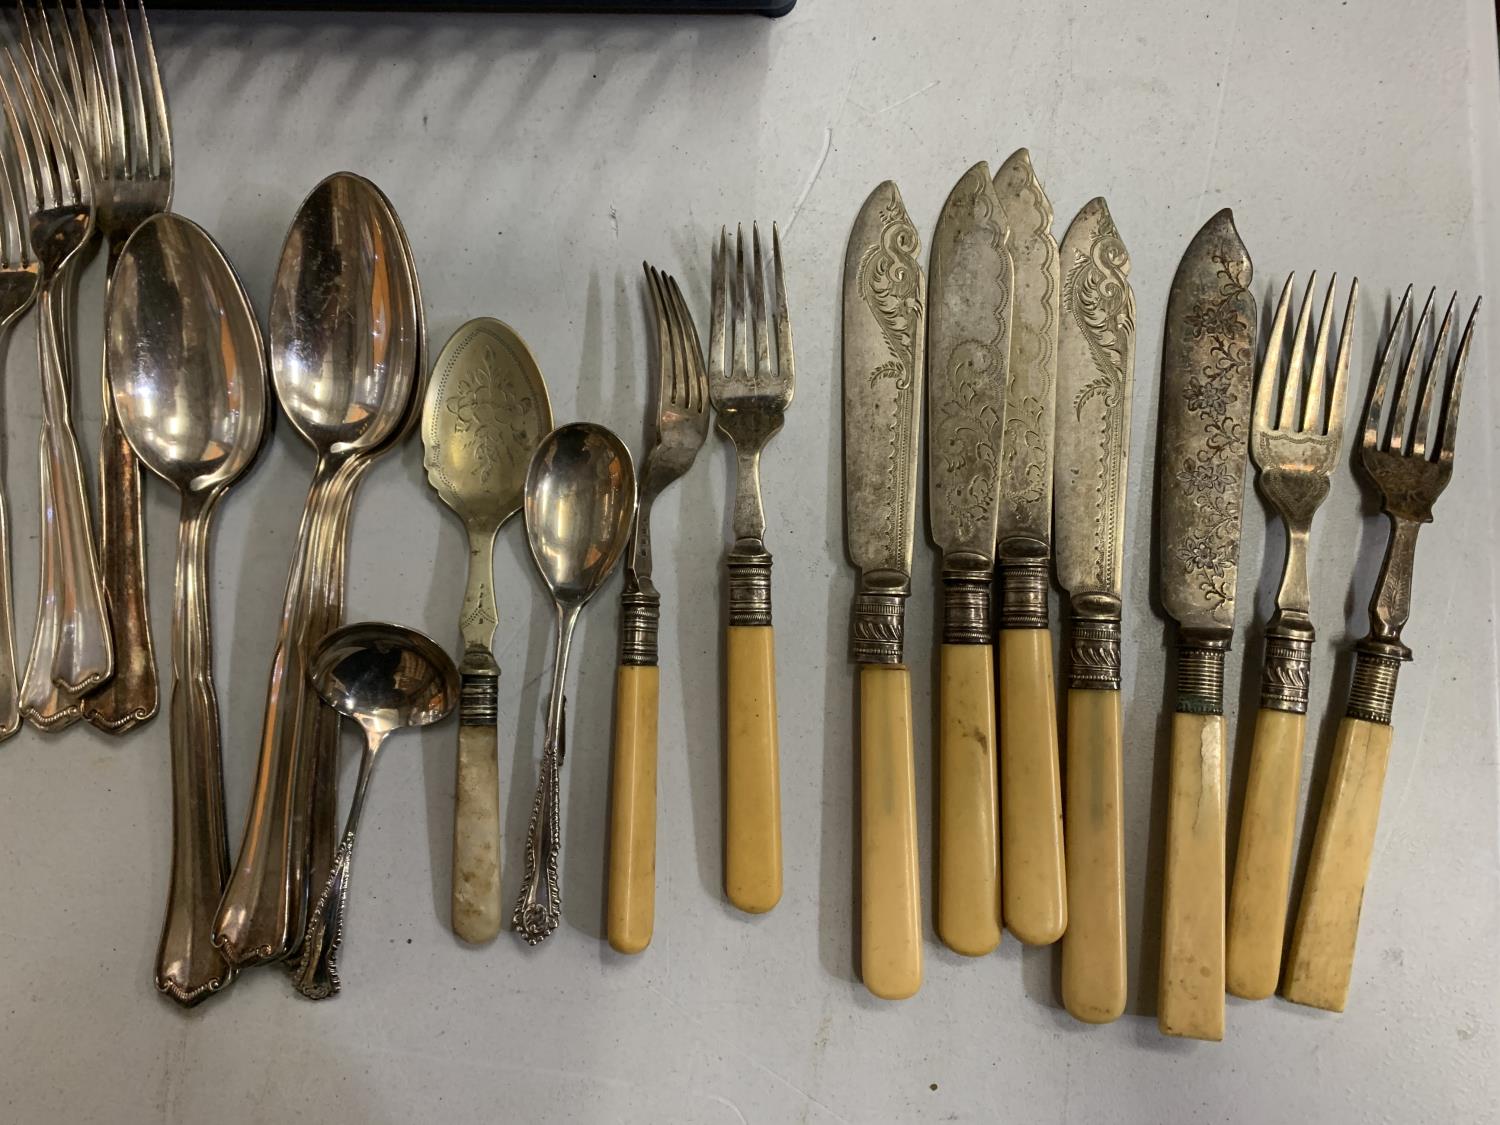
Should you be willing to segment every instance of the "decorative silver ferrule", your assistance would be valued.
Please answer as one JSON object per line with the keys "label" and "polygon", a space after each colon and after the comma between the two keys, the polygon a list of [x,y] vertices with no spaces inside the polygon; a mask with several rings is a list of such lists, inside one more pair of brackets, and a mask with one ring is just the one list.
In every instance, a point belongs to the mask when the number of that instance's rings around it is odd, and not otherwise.
{"label": "decorative silver ferrule", "polygon": [[1260,705],[1262,709],[1276,710],[1302,714],[1307,713],[1313,637],[1282,632],[1268,632],[1265,639],[1265,651],[1262,674]]}
{"label": "decorative silver ferrule", "polygon": [[1118,598],[1084,596],[1074,600],[1071,621],[1068,670],[1070,688],[1080,690],[1119,691],[1121,687],[1121,642],[1122,632],[1120,606]]}
{"label": "decorative silver ferrule", "polygon": [[658,661],[658,634],[660,614],[660,595],[654,590],[629,588],[621,595],[622,613],[619,660],[622,665],[655,666]]}
{"label": "decorative silver ferrule", "polygon": [[737,543],[726,557],[726,569],[728,581],[728,625],[733,626],[763,627],[772,625],[771,577],[772,555],[757,544],[749,548]]}
{"label": "decorative silver ferrule", "polygon": [[943,643],[954,645],[987,645],[992,643],[991,630],[991,572],[958,571],[943,573]]}
{"label": "decorative silver ferrule", "polygon": [[1000,584],[999,628],[1004,629],[1045,629],[1049,627],[1048,592],[1049,559],[1043,558],[1004,560],[999,568]]}
{"label": "decorative silver ferrule", "polygon": [[1223,711],[1224,664],[1230,641],[1226,640],[1179,640],[1177,652],[1177,690],[1176,711],[1181,713],[1221,715]]}
{"label": "decorative silver ferrule", "polygon": [[1404,655],[1404,649],[1367,638],[1355,647],[1355,663],[1345,716],[1383,725],[1391,724],[1398,674]]}
{"label": "decorative silver ferrule", "polygon": [[856,663],[900,665],[903,659],[905,593],[871,593],[861,592],[854,598],[850,636],[851,657]]}
{"label": "decorative silver ferrule", "polygon": [[461,674],[461,688],[459,712],[460,726],[496,726],[498,716],[498,672],[472,672],[466,671]]}

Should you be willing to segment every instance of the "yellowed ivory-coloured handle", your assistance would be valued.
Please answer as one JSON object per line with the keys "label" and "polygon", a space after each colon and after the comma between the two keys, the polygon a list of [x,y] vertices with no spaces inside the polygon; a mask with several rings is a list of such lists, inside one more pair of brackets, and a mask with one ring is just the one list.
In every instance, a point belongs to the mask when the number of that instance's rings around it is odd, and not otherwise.
{"label": "yellowed ivory-coloured handle", "polygon": [[1265,999],[1274,993],[1280,976],[1306,717],[1299,713],[1263,708],[1257,714],[1243,814],[1229,904],[1226,963],[1226,990],[1243,999]]}
{"label": "yellowed ivory-coloured handle", "polygon": [[452,876],[452,925],[455,935],[468,942],[483,943],[497,937],[502,923],[500,873],[500,826],[497,730],[493,723],[486,725],[463,725],[459,726]]}
{"label": "yellowed ivory-coloured handle", "polygon": [[904,999],[917,993],[922,981],[921,914],[916,825],[912,722],[909,671],[902,665],[860,665],[861,914],[861,963],[863,980],[870,992],[883,999]]}
{"label": "yellowed ivory-coloured handle", "polygon": [[1055,694],[1050,629],[1000,629],[999,634],[1000,692],[999,704],[1002,897],[1005,924],[1024,944],[1043,945],[1058,941],[1068,924]]}
{"label": "yellowed ivory-coloured handle", "polygon": [[617,670],[614,753],[611,812],[607,929],[608,944],[621,953],[633,954],[643,951],[651,942],[654,920],[659,669],[654,666],[621,665]]}
{"label": "yellowed ivory-coloured handle", "polygon": [[725,843],[725,890],[730,902],[743,911],[759,914],[773,909],[782,895],[782,875],[778,733],[774,631],[770,626],[730,626],[727,631],[727,757]]}
{"label": "yellowed ivory-coloured handle", "polygon": [[1224,727],[1221,715],[1178,713],[1173,715],[1158,1023],[1162,1034],[1217,1041],[1223,1038],[1224,1018],[1225,836],[1224,776]]}
{"label": "yellowed ivory-coloured handle", "polygon": [[1068,926],[1062,938],[1062,990],[1065,1007],[1076,1018],[1090,1024],[1115,1020],[1125,1009],[1127,985],[1124,886],[1122,743],[1122,705],[1119,691],[1070,689],[1067,704],[1067,770],[1066,839]]}
{"label": "yellowed ivory-coloured handle", "polygon": [[1284,992],[1287,1000],[1339,1012],[1345,1008],[1353,964],[1361,906],[1372,857],[1384,781],[1393,732],[1391,726],[1345,717],[1338,728],[1334,759],[1315,834],[1311,861],[1294,930]]}
{"label": "yellowed ivory-coloured handle", "polygon": [[960,954],[979,956],[995,950],[1001,939],[993,653],[989,645],[944,644],[941,649],[938,858],[938,932],[944,943]]}

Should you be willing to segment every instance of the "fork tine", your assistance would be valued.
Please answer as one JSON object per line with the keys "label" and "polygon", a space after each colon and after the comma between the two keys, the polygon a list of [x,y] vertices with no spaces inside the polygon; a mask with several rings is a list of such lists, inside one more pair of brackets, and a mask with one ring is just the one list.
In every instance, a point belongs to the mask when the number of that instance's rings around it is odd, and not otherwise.
{"label": "fork tine", "polygon": [[126,168],[130,175],[148,175],[150,168],[150,151],[141,78],[130,19],[123,0],[117,0],[123,42],[122,51],[126,61],[126,101],[125,110],[126,132],[128,139]]}
{"label": "fork tine", "polygon": [[106,158],[112,173],[122,174],[127,162],[127,146],[120,74],[116,56],[115,39],[107,4],[101,4],[98,13],[102,28],[100,32],[101,49],[98,53],[101,58],[103,71],[101,77],[104,126],[107,135]]}
{"label": "fork tine", "polygon": [[724,352],[726,319],[728,252],[727,228],[721,226],[721,235],[717,251],[712,262],[712,285],[710,339],[708,353],[708,374],[710,379],[717,383],[726,377],[726,369]]}
{"label": "fork tine", "polygon": [[[31,82],[24,75],[7,49],[7,57],[14,75],[32,145],[36,189],[31,198],[32,210],[59,206],[58,171],[53,160],[46,131],[41,118],[47,118],[50,125],[50,114],[35,104]],[[34,70],[23,52],[23,60],[34,81]],[[40,97],[41,90],[37,87],[34,92]]]}
{"label": "fork tine", "polygon": [[1354,324],[1356,316],[1359,281],[1354,277],[1344,314],[1335,366],[1333,385],[1324,433],[1330,435],[1341,434],[1344,423],[1345,404]]}
{"label": "fork tine", "polygon": [[156,155],[154,174],[166,176],[172,172],[172,155],[170,119],[152,36],[143,0],[137,0],[137,10],[140,20],[142,45],[146,64],[144,70],[146,86],[142,94],[149,103],[148,108],[152,126],[150,150]]}
{"label": "fork tine", "polygon": [[5,145],[0,142],[0,263],[6,268],[14,268],[27,259],[24,220],[17,200],[11,165],[14,163]]}
{"label": "fork tine", "polygon": [[1296,408],[1303,383],[1308,375],[1305,369],[1305,347],[1312,306],[1317,283],[1317,272],[1313,271],[1303,295],[1297,320],[1287,374],[1281,399],[1277,427],[1281,431],[1290,431],[1295,424]]}
{"label": "fork tine", "polygon": [[1264,357],[1255,397],[1253,427],[1255,431],[1265,433],[1275,429],[1275,404],[1285,327],[1295,276],[1292,272],[1287,278],[1279,299]]}
{"label": "fork tine", "polygon": [[67,22],[70,29],[69,41],[75,52],[76,62],[81,71],[82,85],[86,91],[86,120],[81,123],[96,171],[102,175],[107,170],[108,146],[102,76],[94,43],[95,36],[81,0],[74,0],[73,20]]}
{"label": "fork tine", "polygon": [[753,256],[752,295],[752,308],[756,364],[756,381],[761,385],[767,385],[771,380],[769,332],[766,309],[762,246],[757,223],[752,223]]}
{"label": "fork tine", "polygon": [[648,263],[643,262],[656,321],[656,336],[658,344],[658,364],[656,398],[658,408],[670,399],[670,365],[671,341],[666,315],[665,300],[658,271]]}
{"label": "fork tine", "polygon": [[1430,320],[1435,292],[1435,287],[1430,293],[1415,327],[1406,363],[1403,368],[1397,390],[1387,433],[1387,448],[1394,453],[1402,453],[1406,443],[1408,406],[1412,395],[1413,384],[1417,382],[1417,371],[1425,333]]}
{"label": "fork tine", "polygon": [[[16,157],[21,188],[25,198],[21,211],[29,212],[38,206],[39,186],[36,176],[36,167],[31,147],[27,141],[27,135],[12,98],[9,81],[0,81],[0,98],[3,102],[3,107]],[[18,85],[19,75],[14,59],[6,47],[4,53],[6,61]],[[25,220],[21,219],[21,226],[25,230]]]}
{"label": "fork tine", "polygon": [[1392,373],[1398,360],[1399,352],[1397,342],[1410,310],[1412,295],[1412,286],[1408,285],[1391,324],[1375,379],[1369,392],[1365,424],[1362,436],[1362,448],[1373,453],[1379,448],[1380,422],[1384,399],[1389,390]]}
{"label": "fork tine", "polygon": [[1476,300],[1461,337],[1453,374],[1443,404],[1439,427],[1436,460],[1451,467],[1453,458],[1463,381],[1475,323],[1482,299]]}
{"label": "fork tine", "polygon": [[672,404],[686,409],[690,401],[689,375],[687,367],[686,346],[686,336],[676,304],[671,300],[671,293],[677,284],[670,274],[662,274],[664,300],[667,312],[667,318],[672,338],[672,363],[671,378]]}
{"label": "fork tine", "polygon": [[[1323,411],[1327,373],[1327,351],[1337,279],[1336,273],[1331,276],[1324,299],[1314,346],[1311,368],[1307,378],[1301,428],[1304,433],[1324,434],[1327,430],[1323,424]],[[1309,304],[1314,294],[1314,288],[1310,285],[1307,296]]]}
{"label": "fork tine", "polygon": [[746,287],[743,228],[737,225],[736,248],[736,273],[733,294],[733,354],[731,378],[736,383],[744,384],[750,380],[748,364],[748,333],[746,315]]}
{"label": "fork tine", "polygon": [[1447,354],[1451,338],[1452,323],[1457,299],[1456,291],[1450,300],[1437,335],[1435,348],[1424,370],[1421,395],[1414,419],[1410,452],[1412,456],[1421,458],[1426,456],[1427,438],[1435,386],[1446,383],[1447,377]]}
{"label": "fork tine", "polygon": [[685,357],[689,384],[689,406],[700,414],[706,413],[708,400],[706,375],[702,359],[701,345],[693,318],[688,308],[678,283],[672,278],[669,290],[683,330],[682,349]]}
{"label": "fork tine", "polygon": [[778,354],[778,377],[789,387],[794,386],[795,378],[792,331],[790,327],[782,257],[777,224],[773,222],[772,233],[773,257],[776,291],[776,334]]}

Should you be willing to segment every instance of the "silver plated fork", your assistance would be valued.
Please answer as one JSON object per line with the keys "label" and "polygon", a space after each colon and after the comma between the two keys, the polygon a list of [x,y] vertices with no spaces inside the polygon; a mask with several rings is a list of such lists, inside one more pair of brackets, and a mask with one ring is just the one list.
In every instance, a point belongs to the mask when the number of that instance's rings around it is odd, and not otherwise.
{"label": "silver plated fork", "polygon": [[[752,227],[753,272],[747,280],[743,231],[737,229],[732,279],[727,231],[722,229],[715,265],[709,351],[709,383],[718,429],[736,448],[736,496],[733,520],[734,542],[726,556],[729,604],[726,649],[726,736],[725,893],[740,910],[758,914],[772,909],[781,898],[782,880],[776,681],[771,596],[772,556],[764,545],[765,515],[760,486],[759,461],[766,444],[781,428],[794,391],[795,370],[779,232],[773,224],[772,238],[775,296],[775,362],[772,355],[759,227]],[[748,353],[753,332],[754,367]]]}
{"label": "silver plated fork", "polygon": [[640,953],[649,943],[654,929],[657,727],[659,684],[657,640],[661,599],[652,577],[653,564],[650,519],[654,501],[667,486],[687,472],[706,438],[709,414],[708,389],[698,334],[676,280],[643,263],[654,314],[659,353],[655,421],[640,479],[636,521],[626,561],[616,698],[607,928],[608,942],[620,953]]}
{"label": "silver plated fork", "polygon": [[0,87],[29,212],[28,235],[40,269],[38,342],[43,394],[41,566],[37,624],[21,692],[22,714],[43,730],[61,729],[79,717],[75,698],[106,680],[113,670],[113,650],[94,548],[89,509],[70,407],[71,375],[68,336],[73,264],[93,233],[92,183],[82,139],[59,76],[48,53],[20,51],[21,61],[9,49],[5,51],[9,82]]}
{"label": "silver plated fork", "polygon": [[1278,304],[1255,396],[1250,455],[1258,471],[1256,482],[1287,530],[1287,547],[1275,612],[1267,624],[1260,705],[1256,720],[1242,824],[1229,902],[1226,949],[1226,990],[1248,1000],[1272,996],[1279,980],[1303,750],[1314,629],[1308,576],[1308,547],[1313,516],[1329,491],[1330,475],[1339,461],[1352,337],[1359,289],[1357,278],[1351,287],[1331,379],[1327,359],[1337,277],[1327,287],[1309,366],[1306,360],[1309,326],[1317,284],[1316,272],[1309,281],[1296,323],[1284,386],[1279,376],[1295,278],[1287,279]]}
{"label": "silver plated fork", "polygon": [[[1294,929],[1283,991],[1291,1001],[1340,1012],[1345,1007],[1393,731],[1391,725],[1398,670],[1413,655],[1400,636],[1408,619],[1416,540],[1420,526],[1433,520],[1433,506],[1451,478],[1463,380],[1479,305],[1477,300],[1461,338],[1451,373],[1447,362],[1458,295],[1451,300],[1424,368],[1421,363],[1434,307],[1431,293],[1414,331],[1404,367],[1397,373],[1401,340],[1412,302],[1409,287],[1394,319],[1368,403],[1360,453],[1360,464],[1378,491],[1392,530],[1370,606],[1370,633],[1355,645],[1353,674],[1345,714],[1338,727],[1332,765],[1316,827],[1311,859]],[[1388,422],[1382,425],[1384,403],[1394,388],[1394,401]]]}

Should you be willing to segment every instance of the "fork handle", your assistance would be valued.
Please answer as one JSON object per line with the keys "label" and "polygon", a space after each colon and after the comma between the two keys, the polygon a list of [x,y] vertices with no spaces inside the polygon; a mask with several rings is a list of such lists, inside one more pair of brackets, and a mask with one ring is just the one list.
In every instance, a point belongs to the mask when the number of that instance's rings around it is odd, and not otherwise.
{"label": "fork handle", "polygon": [[726,633],[726,682],[725,891],[732,905],[748,913],[766,913],[778,903],[782,893],[782,855],[779,770],[779,748],[774,631],[771,622],[771,556],[758,544],[731,552],[726,561],[729,596],[728,625]]}
{"label": "fork handle", "polygon": [[622,665],[617,669],[611,801],[607,935],[610,946],[620,953],[637,954],[648,948],[654,931],[659,670],[655,665]]}

